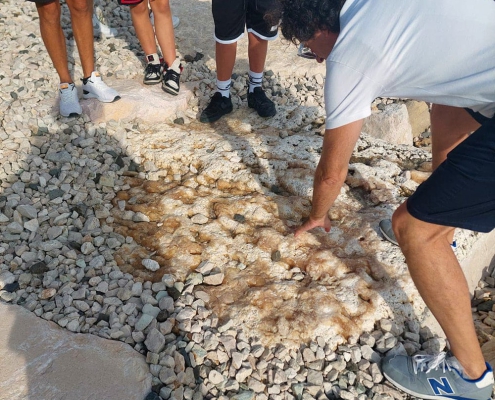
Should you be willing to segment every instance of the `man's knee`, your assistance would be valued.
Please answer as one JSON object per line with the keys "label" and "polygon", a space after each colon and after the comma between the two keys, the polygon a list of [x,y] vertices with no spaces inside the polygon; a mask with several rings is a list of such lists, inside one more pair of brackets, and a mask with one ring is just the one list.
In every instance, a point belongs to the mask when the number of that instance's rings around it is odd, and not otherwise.
{"label": "man's knee", "polygon": [[444,132],[450,134],[456,134],[460,136],[469,134],[480,126],[479,125],[464,108],[433,104],[430,112],[431,128],[434,135],[437,132],[441,133]]}
{"label": "man's knee", "polygon": [[93,10],[92,1],[90,0],[69,0],[71,1],[67,1],[67,4],[71,13],[84,14],[91,14],[92,16]]}
{"label": "man's knee", "polygon": [[40,20],[40,24],[60,25],[61,10],[59,1],[54,1],[47,4],[37,5],[37,9]]}
{"label": "man's knee", "polygon": [[407,209],[406,203],[403,203],[394,213],[392,217],[392,227],[398,243],[402,250],[413,248],[419,246],[423,247],[438,241],[450,244],[452,238],[453,232],[455,228],[451,227],[433,224],[422,221],[412,216]]}
{"label": "man's knee", "polygon": [[413,227],[409,220],[410,215],[407,211],[407,209],[404,202],[394,213],[392,217],[392,227],[393,231],[398,243],[402,247],[402,243],[404,243],[404,239],[410,234]]}

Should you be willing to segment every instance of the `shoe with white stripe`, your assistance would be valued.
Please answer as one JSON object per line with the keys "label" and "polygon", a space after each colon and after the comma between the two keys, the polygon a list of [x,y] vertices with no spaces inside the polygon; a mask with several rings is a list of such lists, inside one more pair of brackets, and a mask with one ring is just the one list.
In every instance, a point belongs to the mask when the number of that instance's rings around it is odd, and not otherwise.
{"label": "shoe with white stripe", "polygon": [[162,83],[162,89],[166,92],[173,95],[178,95],[180,88],[180,76],[183,69],[182,65],[178,59],[176,59],[171,66],[165,69],[163,74]]}
{"label": "shoe with white stripe", "polygon": [[117,91],[107,86],[102,80],[100,75],[97,71],[93,71],[86,84],[83,83],[83,99],[95,98],[102,102],[106,103],[110,103],[119,100],[120,96]]}
{"label": "shoe with white stripe", "polygon": [[463,376],[463,368],[455,357],[449,353],[444,352],[434,355],[398,356],[386,357],[382,363],[383,374],[390,382],[403,391],[413,396],[425,399],[490,400],[492,395],[494,380],[493,371],[490,365],[486,363],[487,369],[480,378],[472,380]]}
{"label": "shoe with white stripe", "polygon": [[78,94],[77,89],[74,83],[61,83],[59,87],[60,100],[59,107],[61,115],[65,117],[72,117],[80,115],[82,113],[82,109],[79,103]]}

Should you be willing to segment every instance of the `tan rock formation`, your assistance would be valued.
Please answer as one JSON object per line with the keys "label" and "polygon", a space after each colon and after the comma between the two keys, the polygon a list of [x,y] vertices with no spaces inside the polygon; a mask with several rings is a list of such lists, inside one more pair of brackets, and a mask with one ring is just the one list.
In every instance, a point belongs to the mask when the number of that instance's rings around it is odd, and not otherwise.
{"label": "tan rock formation", "polygon": [[384,110],[380,112],[375,112],[366,119],[361,130],[376,138],[381,139],[393,144],[402,144],[413,145],[413,132],[409,120],[408,110],[404,104],[399,104],[393,103],[385,106]]}

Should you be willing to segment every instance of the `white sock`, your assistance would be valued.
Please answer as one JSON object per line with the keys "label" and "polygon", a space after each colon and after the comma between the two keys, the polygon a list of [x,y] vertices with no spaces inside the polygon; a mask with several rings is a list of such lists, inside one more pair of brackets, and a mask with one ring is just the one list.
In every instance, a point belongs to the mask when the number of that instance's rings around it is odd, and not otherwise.
{"label": "white sock", "polygon": [[173,70],[179,74],[181,73],[181,64],[179,58],[176,58],[172,64],[172,65],[168,68]]}
{"label": "white sock", "polygon": [[225,81],[221,81],[217,79],[216,83],[217,85],[217,92],[219,92],[221,93],[223,97],[225,97],[229,98],[230,96],[231,79],[229,79]]}
{"label": "white sock", "polygon": [[146,55],[146,58],[147,62],[155,65],[158,64],[160,64],[160,60],[158,54],[156,53],[151,53],[153,54]]}
{"label": "white sock", "polygon": [[256,87],[260,87],[262,86],[263,72],[257,73],[250,70],[249,71],[249,93],[252,93]]}

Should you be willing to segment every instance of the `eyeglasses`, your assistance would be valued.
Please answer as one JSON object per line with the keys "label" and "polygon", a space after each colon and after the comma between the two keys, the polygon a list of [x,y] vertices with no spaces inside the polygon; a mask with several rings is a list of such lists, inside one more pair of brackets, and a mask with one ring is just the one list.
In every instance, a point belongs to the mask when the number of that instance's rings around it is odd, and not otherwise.
{"label": "eyeglasses", "polygon": [[296,54],[300,57],[307,59],[315,59],[318,57],[317,56],[314,52],[313,53],[309,47],[305,46],[303,42],[301,42],[298,48],[298,53]]}

